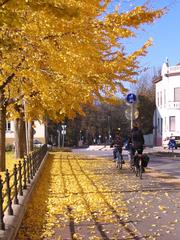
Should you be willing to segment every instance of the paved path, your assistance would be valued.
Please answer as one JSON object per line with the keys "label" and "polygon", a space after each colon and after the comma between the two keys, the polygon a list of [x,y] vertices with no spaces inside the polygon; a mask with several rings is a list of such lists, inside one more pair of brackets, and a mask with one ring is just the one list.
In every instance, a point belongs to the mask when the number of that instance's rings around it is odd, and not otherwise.
{"label": "paved path", "polygon": [[123,169],[118,171],[110,158],[89,157],[72,153],[51,153],[48,159],[41,177],[30,202],[20,230],[16,239],[27,239],[31,240],[38,239],[62,239],[66,240],[75,239],[91,240],[106,239],[115,239],[119,240],[124,239],[138,239],[179,240],[180,232],[180,226],[179,222],[180,216],[180,182],[173,178],[169,179],[167,175],[160,175],[148,169],[141,180],[129,171],[128,164],[123,165]]}
{"label": "paved path", "polygon": [[[149,167],[155,170],[157,170],[168,174],[172,177],[176,177],[176,178],[180,179],[180,150],[176,150],[176,155],[174,156],[173,157],[171,153],[168,154],[168,150],[164,150],[161,148],[155,148],[153,151],[153,148],[145,148],[144,152],[146,153],[150,153],[151,154],[150,157]],[[76,149],[72,150],[76,153],[81,154],[85,154],[89,156],[99,156],[111,158],[113,157],[112,149],[109,149],[105,151],[101,150],[96,150],[78,149]],[[123,154],[125,159],[128,159],[127,154],[128,156],[128,151],[123,150]],[[161,151],[161,154],[156,152],[158,152]]]}

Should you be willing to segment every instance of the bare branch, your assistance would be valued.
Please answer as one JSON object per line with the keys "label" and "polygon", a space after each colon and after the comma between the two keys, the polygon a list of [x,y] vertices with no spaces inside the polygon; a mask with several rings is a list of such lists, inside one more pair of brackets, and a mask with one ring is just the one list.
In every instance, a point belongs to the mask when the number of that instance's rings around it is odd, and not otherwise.
{"label": "bare branch", "polygon": [[0,87],[0,90],[3,90],[7,85],[8,84],[9,84],[15,75],[15,73],[12,73],[10,76],[9,75]]}
{"label": "bare branch", "polygon": [[4,6],[4,5],[10,1],[11,0],[4,0],[0,5],[0,7]]}
{"label": "bare branch", "polygon": [[20,100],[23,99],[24,95],[25,94],[22,94],[20,95],[16,98],[12,98],[6,101],[6,106],[11,104],[15,103]]}

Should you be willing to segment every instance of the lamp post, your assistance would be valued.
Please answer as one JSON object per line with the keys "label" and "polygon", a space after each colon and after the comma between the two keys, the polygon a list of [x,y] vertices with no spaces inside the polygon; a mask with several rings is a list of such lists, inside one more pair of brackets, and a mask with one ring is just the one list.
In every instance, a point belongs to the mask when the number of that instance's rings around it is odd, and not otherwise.
{"label": "lamp post", "polygon": [[66,132],[66,127],[68,127],[64,124],[61,125],[62,129],[61,133],[62,135],[62,147],[64,147],[64,140]]}
{"label": "lamp post", "polygon": [[82,131],[80,129],[80,139],[79,139],[81,142],[81,135]]}
{"label": "lamp post", "polygon": [[99,135],[99,144],[101,144],[101,135]]}
{"label": "lamp post", "polygon": [[110,116],[108,114],[108,138],[109,144],[111,139],[110,138],[111,134],[110,123]]}

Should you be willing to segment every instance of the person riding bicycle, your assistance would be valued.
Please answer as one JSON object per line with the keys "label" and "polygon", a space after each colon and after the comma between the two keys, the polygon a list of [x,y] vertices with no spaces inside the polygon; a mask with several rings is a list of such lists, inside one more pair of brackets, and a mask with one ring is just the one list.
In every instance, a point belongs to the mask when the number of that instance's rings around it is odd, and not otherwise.
{"label": "person riding bicycle", "polygon": [[116,161],[120,160],[119,161],[121,160],[117,158],[119,157],[118,156],[122,157],[122,150],[123,144],[122,137],[121,137],[119,132],[117,132],[114,140],[112,144],[112,146],[114,146],[113,154],[115,162]]}
{"label": "person riding bicycle", "polygon": [[[135,156],[136,150],[138,154],[142,154],[143,152],[144,139],[143,134],[140,128],[139,129],[139,124],[136,122],[134,122],[133,125],[133,127],[131,131],[131,150],[132,156],[133,156]],[[134,160],[134,164],[136,159],[134,159],[134,157],[133,158]]]}
{"label": "person riding bicycle", "polygon": [[172,136],[171,136],[169,141],[168,144],[168,149],[171,149],[172,151],[177,148],[176,143],[176,141],[174,137]]}

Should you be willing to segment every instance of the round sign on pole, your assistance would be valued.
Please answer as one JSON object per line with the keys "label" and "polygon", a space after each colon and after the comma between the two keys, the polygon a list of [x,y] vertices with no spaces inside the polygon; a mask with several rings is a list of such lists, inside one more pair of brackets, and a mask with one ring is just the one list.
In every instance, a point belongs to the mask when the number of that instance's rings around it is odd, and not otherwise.
{"label": "round sign on pole", "polygon": [[125,111],[125,115],[126,119],[131,120],[132,117],[134,121],[135,120],[139,117],[139,112],[136,108],[133,112],[133,114],[131,114],[131,109],[126,109]]}
{"label": "round sign on pole", "polygon": [[136,102],[137,97],[136,96],[134,93],[129,93],[126,97],[127,102],[131,104]]}

